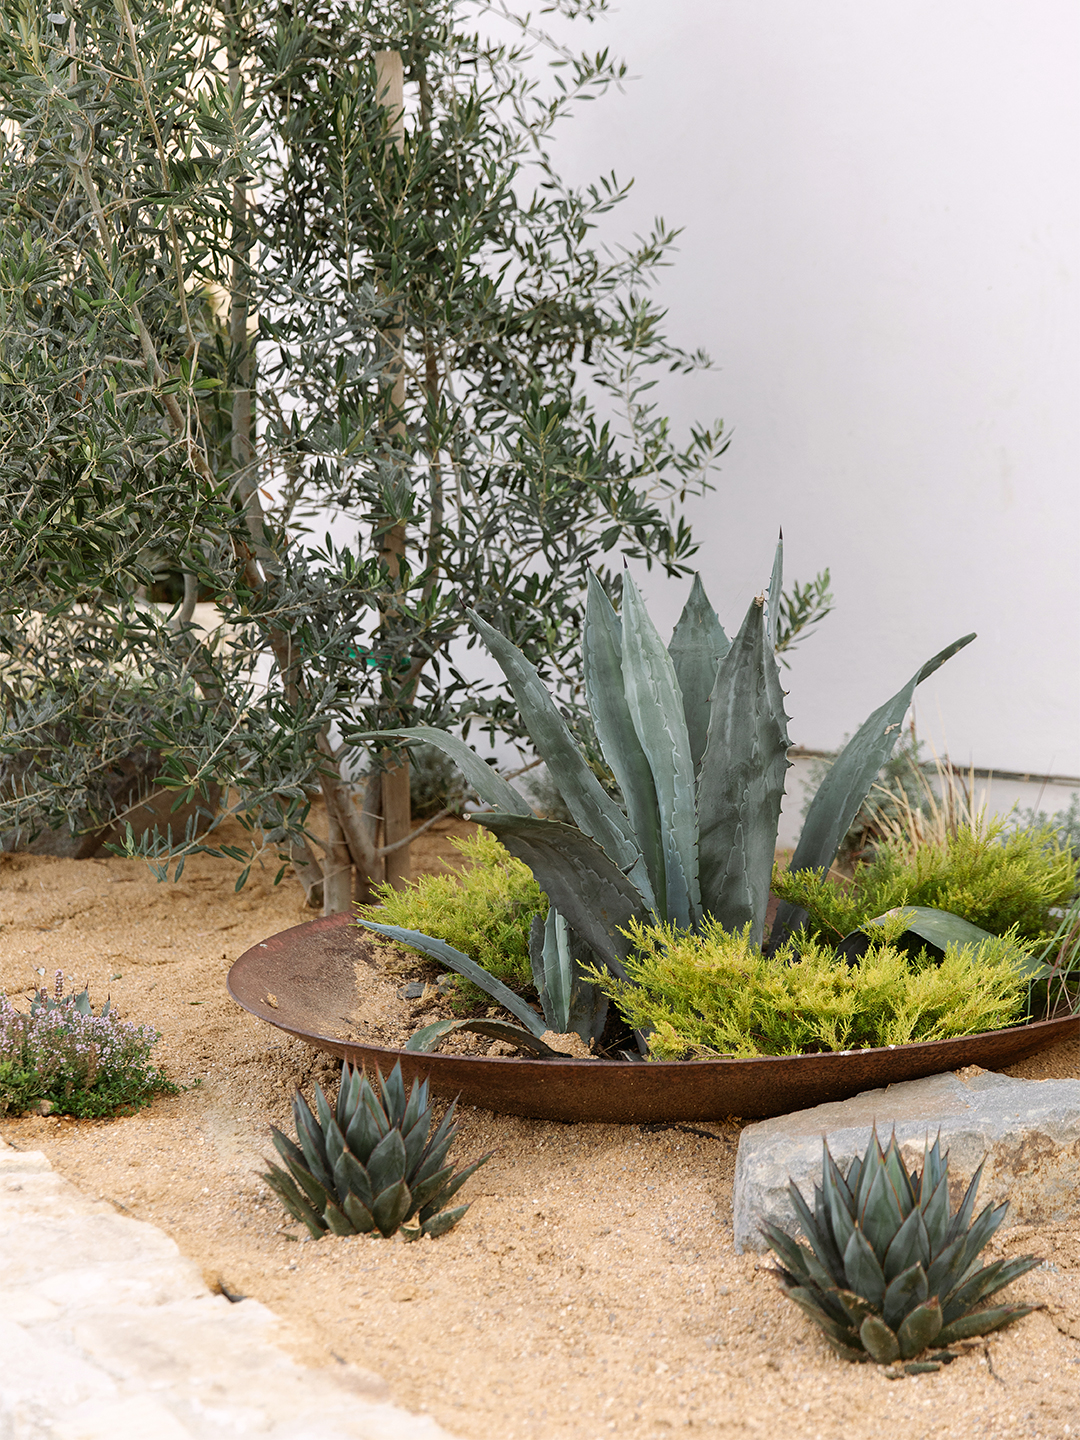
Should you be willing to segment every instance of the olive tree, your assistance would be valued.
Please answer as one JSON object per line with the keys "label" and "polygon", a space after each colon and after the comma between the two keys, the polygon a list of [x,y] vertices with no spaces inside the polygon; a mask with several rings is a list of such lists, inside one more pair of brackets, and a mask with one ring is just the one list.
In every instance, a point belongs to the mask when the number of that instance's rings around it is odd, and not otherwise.
{"label": "olive tree", "polygon": [[[581,190],[562,184],[550,159],[548,138],[581,98],[598,96],[623,74],[607,54],[571,54],[505,8],[452,0],[304,0],[281,6],[202,0],[178,8],[137,0],[54,0],[54,10],[2,0],[0,72],[0,505],[2,512],[0,827],[10,840],[48,824],[102,836],[176,875],[194,850],[230,853],[248,870],[264,853],[289,858],[330,911],[385,874],[399,884],[408,874],[408,767],[401,754],[352,754],[348,733],[417,723],[523,732],[508,693],[479,683],[459,643],[473,607],[528,653],[573,715],[580,712],[579,638],[589,571],[615,595],[627,557],[685,575],[695,547],[680,505],[705,489],[727,442],[717,421],[678,439],[650,397],[656,376],[708,363],[670,343],[651,285],[675,238],[664,225],[618,252],[597,243],[596,223],[626,192],[613,178]],[[189,807],[186,821],[137,834],[122,824],[149,786]],[[791,596],[796,627],[828,607],[822,585]],[[605,0],[558,0],[556,9],[589,23]],[[307,824],[314,790],[325,798],[326,830]],[[218,833],[228,814],[245,826],[245,844]]]}

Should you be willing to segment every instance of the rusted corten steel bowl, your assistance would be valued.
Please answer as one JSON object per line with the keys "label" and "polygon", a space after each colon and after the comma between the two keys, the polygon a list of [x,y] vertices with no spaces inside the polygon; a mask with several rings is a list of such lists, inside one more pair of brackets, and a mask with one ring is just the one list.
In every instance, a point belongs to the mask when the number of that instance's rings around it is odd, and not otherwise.
{"label": "rusted corten steel bowl", "polygon": [[354,1043],[335,1037],[334,1030],[351,1024],[355,998],[355,964],[366,959],[368,947],[347,913],[293,927],[249,949],[233,964],[228,977],[229,994],[252,1014],[322,1050],[385,1074],[400,1060],[405,1078],[428,1078],[433,1089],[467,1104],[499,1112],[559,1121],[636,1122],[714,1120],[729,1116],[756,1118],[779,1115],[899,1082],[975,1064],[991,1069],[1010,1065],[1057,1041],[1080,1036],[1080,1015],[954,1039],[838,1054],[642,1063],[421,1054]]}

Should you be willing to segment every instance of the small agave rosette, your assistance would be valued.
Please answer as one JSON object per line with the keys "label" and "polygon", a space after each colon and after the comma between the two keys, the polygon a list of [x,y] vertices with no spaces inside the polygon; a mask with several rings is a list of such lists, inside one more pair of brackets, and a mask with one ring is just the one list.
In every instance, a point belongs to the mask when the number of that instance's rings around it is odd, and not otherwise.
{"label": "small agave rosette", "polygon": [[469,1205],[445,1208],[463,1184],[491,1156],[487,1154],[455,1174],[446,1156],[457,1134],[454,1101],[433,1134],[427,1082],[415,1082],[406,1096],[399,1062],[386,1080],[378,1071],[378,1095],[361,1070],[344,1066],[337,1104],[332,1110],[319,1085],[315,1086],[316,1114],[298,1092],[292,1104],[299,1145],[274,1127],[272,1140],[288,1169],[271,1164],[263,1176],[295,1219],[304,1223],[314,1239],[326,1234],[349,1235],[377,1232],[388,1238],[415,1217],[417,1228],[403,1231],[407,1239],[446,1234],[466,1212]]}
{"label": "small agave rosette", "polygon": [[[864,1157],[855,1156],[845,1176],[824,1144],[822,1184],[815,1188],[813,1211],[793,1182],[789,1190],[808,1248],[771,1223],[763,1223],[764,1236],[781,1263],[776,1273],[786,1294],[819,1325],[832,1348],[846,1360],[883,1363],[906,1362],[909,1370],[935,1369],[955,1356],[946,1348],[953,1343],[1004,1328],[1036,1308],[1029,1305],[985,1306],[990,1297],[1041,1262],[1032,1255],[979,1267],[977,1257],[1003,1221],[1008,1203],[987,1207],[971,1222],[982,1166],[973,1177],[957,1212],[949,1212],[948,1157],[940,1153],[940,1138],[925,1150],[921,1173],[908,1172],[893,1136],[884,1151],[875,1130]],[[927,1360],[915,1360],[932,1346],[937,1352]]]}

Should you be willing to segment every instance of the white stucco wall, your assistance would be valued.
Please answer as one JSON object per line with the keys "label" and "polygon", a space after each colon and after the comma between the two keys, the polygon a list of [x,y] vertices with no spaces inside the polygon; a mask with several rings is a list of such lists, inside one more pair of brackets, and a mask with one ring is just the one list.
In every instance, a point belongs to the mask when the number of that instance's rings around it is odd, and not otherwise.
{"label": "white stucco wall", "polygon": [[[1077,477],[1080,335],[1077,298],[1080,6],[1067,0],[749,0],[621,0],[610,20],[571,32],[625,55],[636,80],[598,104],[583,105],[554,152],[563,174],[579,181],[608,170],[636,180],[631,200],[612,217],[611,236],[644,229],[657,213],[685,228],[676,265],[661,287],[674,339],[712,352],[715,372],[665,386],[661,401],[677,421],[724,415],[735,436],[713,496],[693,507],[706,586],[726,625],[766,583],[777,526],[784,526],[791,576],[831,567],[838,610],[793,664],[790,704],[793,740],[809,748],[831,748],[928,656],[969,629],[980,639],[919,691],[919,724],[961,764],[1080,775],[1080,488]],[[667,633],[682,603],[683,587],[648,579],[651,608]]]}

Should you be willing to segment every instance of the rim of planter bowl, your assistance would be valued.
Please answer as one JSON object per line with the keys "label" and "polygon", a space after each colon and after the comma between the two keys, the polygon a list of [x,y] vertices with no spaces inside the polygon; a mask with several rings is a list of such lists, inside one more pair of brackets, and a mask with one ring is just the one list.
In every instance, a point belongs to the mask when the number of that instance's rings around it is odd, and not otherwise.
{"label": "rim of planter bowl", "polygon": [[352,1024],[348,1011],[355,992],[355,963],[365,958],[362,933],[347,912],[295,926],[251,947],[232,965],[227,982],[230,996],[249,1013],[323,1051],[385,1075],[400,1060],[404,1079],[428,1079],[434,1092],[460,1097],[461,1104],[503,1113],[564,1122],[638,1123],[770,1117],[849,1097],[868,1090],[976,1064],[992,1070],[1011,1065],[1056,1042],[1080,1034],[1080,1014],[952,1039],[841,1053],[643,1063],[581,1059],[556,1060],[418,1053],[351,1042],[330,1034],[339,1023]]}

